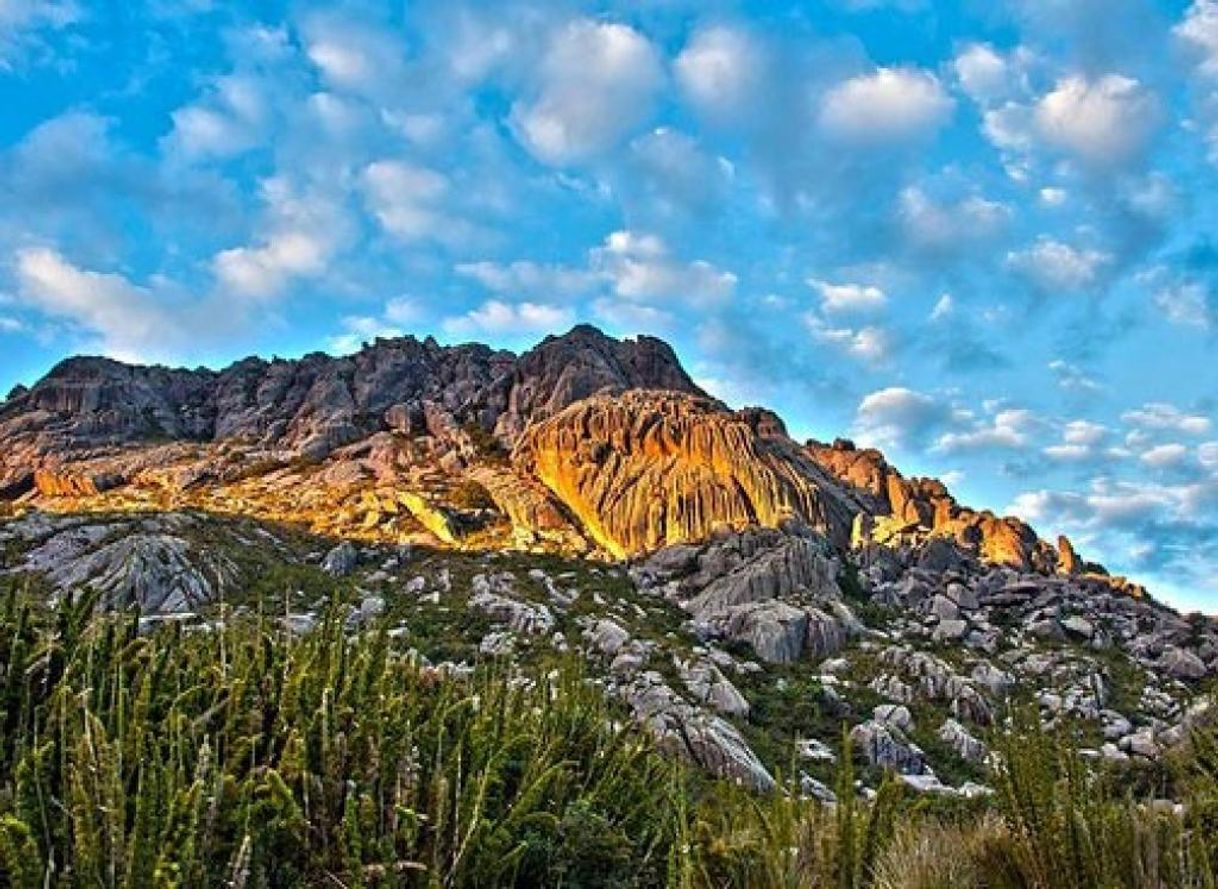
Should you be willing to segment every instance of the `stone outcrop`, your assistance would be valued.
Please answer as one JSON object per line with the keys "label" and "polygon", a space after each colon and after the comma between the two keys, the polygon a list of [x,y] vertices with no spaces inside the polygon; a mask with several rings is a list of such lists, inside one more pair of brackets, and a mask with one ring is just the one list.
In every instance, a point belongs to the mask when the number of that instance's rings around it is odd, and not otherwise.
{"label": "stone outcrop", "polygon": [[117,520],[110,524],[78,524],[71,519],[34,517],[20,520],[5,531],[18,539],[25,535],[37,542],[24,556],[17,569],[43,575],[58,596],[90,589],[100,594],[99,607],[107,609],[139,609],[144,615],[175,614],[194,611],[235,586],[239,575],[236,565],[215,547],[202,544],[199,521],[186,516],[171,515],[133,520]]}
{"label": "stone outcrop", "polygon": [[670,392],[630,391],[615,397],[600,396],[580,401],[526,431],[513,453],[515,464],[544,483],[573,514],[599,545],[615,556],[639,555],[670,544],[707,539],[717,528],[774,527],[792,519],[801,520],[843,542],[848,538],[853,506],[817,464],[785,435],[773,415],[758,411],[735,413],[708,399]]}
{"label": "stone outcrop", "polygon": [[[613,340],[591,327],[581,326],[560,337],[550,337],[522,357],[476,344],[446,347],[429,338],[378,339],[354,355],[338,358],[316,352],[294,360],[248,358],[220,371],[134,366],[103,358],[68,358],[30,389],[17,388],[0,407],[0,439],[7,447],[0,461],[0,489],[21,488],[32,471],[69,465],[79,459],[165,441],[216,442],[230,440],[252,443],[310,459],[321,459],[341,447],[379,432],[439,439],[465,459],[496,441],[507,448],[528,424],[596,392],[649,386],[700,394],[667,345],[655,339]],[[45,493],[56,494],[54,476],[47,476]],[[78,493],[72,481],[68,493]]]}
{"label": "stone outcrop", "polygon": [[828,445],[809,440],[806,452],[836,480],[849,487],[864,506],[853,518],[851,546],[857,549],[876,543],[886,546],[918,545],[924,547],[932,568],[947,569],[954,558],[944,546],[952,543],[955,549],[989,563],[1026,571],[1079,573],[1083,567],[1068,539],[1061,537],[1055,547],[1039,539],[1033,529],[1015,517],[999,517],[990,512],[973,510],[958,503],[939,479],[907,478],[888,463],[879,450],[858,448],[849,440],[839,439]]}
{"label": "stone outcrop", "polygon": [[760,658],[771,663],[789,663],[805,658],[820,660],[842,650],[855,627],[855,619],[842,601],[838,580],[839,566],[826,539],[805,527],[792,524],[781,530],[754,527],[739,533],[721,532],[701,546],[678,545],[659,551],[635,568],[635,582],[645,589],[660,590],[690,614],[695,631],[705,638],[723,638],[748,644]]}

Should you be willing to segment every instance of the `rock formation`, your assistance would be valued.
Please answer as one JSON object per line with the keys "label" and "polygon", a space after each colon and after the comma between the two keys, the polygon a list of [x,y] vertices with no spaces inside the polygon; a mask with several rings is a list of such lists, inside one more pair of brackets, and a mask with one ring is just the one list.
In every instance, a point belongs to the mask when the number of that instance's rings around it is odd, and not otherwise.
{"label": "rock formation", "polygon": [[669,392],[630,391],[617,396],[598,396],[578,402],[551,418],[528,428],[515,448],[514,463],[546,485],[578,519],[598,545],[617,557],[646,553],[669,544],[706,539],[717,527],[776,526],[788,520],[802,520],[845,543],[854,505],[812,460],[787,438],[776,418],[765,412],[732,412],[709,399]]}

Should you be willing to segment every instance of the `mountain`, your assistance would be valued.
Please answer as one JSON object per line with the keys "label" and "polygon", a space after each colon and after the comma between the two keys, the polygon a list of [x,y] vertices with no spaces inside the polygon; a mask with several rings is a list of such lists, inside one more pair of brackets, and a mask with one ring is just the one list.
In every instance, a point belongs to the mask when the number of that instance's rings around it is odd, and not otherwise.
{"label": "mountain", "polygon": [[715,772],[763,788],[797,755],[810,792],[822,792],[842,721],[871,767],[892,767],[922,791],[979,793],[987,727],[1011,695],[1033,699],[1048,723],[1077,719],[1090,726],[1097,758],[1152,762],[1202,716],[1193,699],[1218,671],[1218,628],[1202,618],[1184,618],[1135,585],[1078,556],[1069,540],[1044,541],[1023,521],[962,506],[938,480],[905,477],[879,453],[844,440],[796,442],[776,415],[759,407],[733,411],[697,388],[667,343],[647,337],[620,341],[582,325],[519,356],[479,345],[441,346],[431,338],[378,340],[348,358],[315,354],[291,361],[248,358],[220,371],[131,366],[102,358],[71,358],[0,406],[0,542],[5,573],[35,582],[50,600],[93,586],[107,608],[139,607],[147,623],[188,620],[206,626],[226,607],[251,607],[272,596],[291,628],[309,628],[327,595],[350,600],[353,629],[386,614],[423,657],[444,660],[507,657],[523,662],[578,649],[603,673],[606,687],[665,743]]}

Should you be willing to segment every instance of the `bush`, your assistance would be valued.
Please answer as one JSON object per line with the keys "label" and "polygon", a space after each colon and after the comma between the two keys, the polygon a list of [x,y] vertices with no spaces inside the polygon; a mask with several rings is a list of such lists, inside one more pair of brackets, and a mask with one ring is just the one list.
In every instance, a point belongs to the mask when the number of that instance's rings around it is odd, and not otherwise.
{"label": "bush", "polygon": [[459,509],[470,511],[489,509],[495,509],[496,505],[488,490],[480,483],[472,479],[463,479],[450,492],[448,498],[452,505]]}

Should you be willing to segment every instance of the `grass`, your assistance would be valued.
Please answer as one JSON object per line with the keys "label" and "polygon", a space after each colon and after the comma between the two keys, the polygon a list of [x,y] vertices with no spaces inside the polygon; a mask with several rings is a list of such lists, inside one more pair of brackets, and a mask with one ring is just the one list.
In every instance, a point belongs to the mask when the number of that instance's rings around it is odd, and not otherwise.
{"label": "grass", "polygon": [[[292,636],[275,620],[277,593],[208,632],[167,625],[141,636],[136,614],[100,615],[88,596],[47,609],[42,597],[11,577],[0,584],[0,887],[364,887],[629,886],[962,889],[1188,889],[1213,886],[1218,859],[1218,738],[1200,731],[1158,780],[1142,783],[1080,759],[1070,730],[1044,731],[1030,707],[1015,708],[1006,724],[985,737],[999,757],[984,779],[997,791],[992,798],[960,805],[912,795],[892,777],[858,766],[839,714],[823,707],[815,681],[781,669],[739,679],[754,703],[750,736],[774,745],[763,752],[785,787],[796,772],[787,741],[816,734],[840,750],[837,767],[819,774],[834,785],[840,804],[832,809],[781,790],[762,796],[671,759],[604,694],[578,656],[560,656],[539,639],[518,658],[482,662],[467,676],[423,666],[413,647],[434,658],[468,659],[487,624],[454,595],[427,609],[393,602],[380,623],[353,637],[343,624],[354,589],[335,582],[316,631]],[[619,576],[553,561],[543,566],[551,576],[577,570],[568,583],[612,597],[624,583]],[[469,558],[452,570],[459,585],[478,570],[521,569],[515,557]],[[940,712],[915,707],[919,732],[937,730]],[[543,602],[544,590],[521,577],[520,598]],[[1184,802],[1182,814],[1151,805],[1164,795]],[[423,551],[411,562],[425,575],[435,567]],[[870,799],[855,793],[860,779],[878,790]],[[403,619],[410,629],[404,641],[388,631]],[[662,621],[652,632],[676,632]]]}

